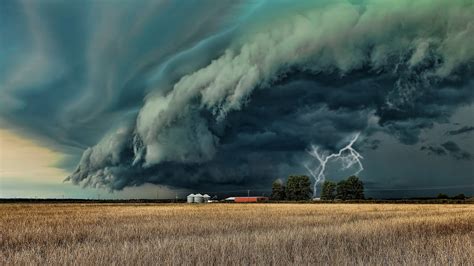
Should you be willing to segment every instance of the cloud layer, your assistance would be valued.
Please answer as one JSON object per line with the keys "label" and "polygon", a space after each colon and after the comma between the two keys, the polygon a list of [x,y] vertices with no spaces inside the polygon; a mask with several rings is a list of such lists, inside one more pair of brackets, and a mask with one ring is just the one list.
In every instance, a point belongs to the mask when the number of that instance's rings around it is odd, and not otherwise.
{"label": "cloud layer", "polygon": [[343,2],[330,2],[303,9],[293,8],[272,11],[275,19],[254,22],[251,29],[243,28],[224,52],[207,65],[181,78],[169,88],[160,88],[146,100],[138,115],[135,126],[110,135],[85,152],[78,169],[68,178],[77,183],[85,182],[117,188],[142,182],[154,182],[182,186],[205,184],[235,184],[273,177],[277,174],[283,174],[301,161],[302,153],[311,141],[332,149],[345,134],[356,131],[385,130],[397,135],[402,142],[415,143],[421,128],[430,126],[434,121],[444,119],[458,105],[472,100],[471,80],[465,80],[474,59],[474,52],[469,47],[474,40],[473,6],[463,3],[394,1],[390,3],[371,1],[360,5]]}
{"label": "cloud layer", "polygon": [[[24,61],[4,75],[1,111],[3,121],[14,127],[27,128],[39,137],[65,149],[84,150],[77,168],[67,179],[75,184],[116,190],[148,183],[187,188],[229,188],[267,185],[269,180],[304,171],[303,162],[309,159],[306,150],[313,143],[331,151],[337,148],[354,132],[362,132],[360,149],[377,149],[381,142],[371,137],[380,132],[391,135],[407,146],[420,143],[420,133],[438,123],[447,123],[458,107],[473,104],[474,24],[474,4],[469,1],[366,1],[268,1],[256,2],[214,1],[173,5],[165,1],[136,4],[126,1],[114,9],[104,3],[91,2],[74,12],[73,16],[90,18],[96,30],[85,35],[91,26],[83,22],[66,27],[49,26],[62,19],[53,16],[45,24],[46,7],[34,8],[30,2],[23,4],[30,30],[42,33],[31,36],[34,48]],[[423,149],[439,155],[450,154],[458,159],[468,159],[456,143],[446,140],[440,147],[430,146]],[[71,49],[51,49],[65,36],[75,36],[68,44],[87,36],[87,41],[75,44],[84,55],[70,54]],[[74,35],[60,34],[72,28],[78,32]],[[21,80],[11,73],[30,77]],[[41,89],[51,87],[46,97]],[[47,81],[38,77],[51,76]]]}

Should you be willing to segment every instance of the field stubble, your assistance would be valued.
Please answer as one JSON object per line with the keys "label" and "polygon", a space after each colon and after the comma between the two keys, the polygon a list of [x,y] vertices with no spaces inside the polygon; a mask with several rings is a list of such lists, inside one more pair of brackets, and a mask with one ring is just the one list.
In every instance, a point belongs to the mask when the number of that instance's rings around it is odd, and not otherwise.
{"label": "field stubble", "polygon": [[124,265],[163,264],[167,265],[186,264],[252,265],[325,264],[409,264],[413,265],[442,264],[474,265],[474,205],[330,204],[211,204],[205,205],[165,204],[0,204],[0,265],[25,264],[111,264]]}

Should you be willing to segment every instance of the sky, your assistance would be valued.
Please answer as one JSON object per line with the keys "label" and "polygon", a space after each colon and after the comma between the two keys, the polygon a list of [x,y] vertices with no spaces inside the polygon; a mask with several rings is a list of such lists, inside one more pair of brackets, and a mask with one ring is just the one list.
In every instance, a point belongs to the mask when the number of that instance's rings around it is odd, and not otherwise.
{"label": "sky", "polygon": [[[313,145],[326,155],[338,151],[359,133],[353,148],[361,154],[363,170],[358,173],[366,188],[366,195],[379,198],[432,196],[442,192],[451,195],[462,193],[474,195],[474,136],[474,5],[473,1],[409,0],[229,1],[222,0],[196,1],[125,0],[117,1],[21,1],[7,0],[0,3],[0,197],[105,198],[168,198],[181,197],[190,192],[237,194],[251,190],[253,194],[268,193],[274,180],[293,174],[311,175],[306,167],[318,167],[318,162],[308,153]],[[327,180],[338,181],[357,171],[351,166],[346,170],[340,160],[328,163],[325,175]]]}

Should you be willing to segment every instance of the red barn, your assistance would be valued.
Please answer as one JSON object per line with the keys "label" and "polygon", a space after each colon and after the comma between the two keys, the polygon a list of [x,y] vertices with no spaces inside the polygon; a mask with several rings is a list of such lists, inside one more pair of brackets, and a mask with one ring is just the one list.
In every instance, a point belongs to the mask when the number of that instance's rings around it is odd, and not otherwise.
{"label": "red barn", "polygon": [[234,202],[239,203],[254,203],[258,202],[267,201],[268,199],[268,197],[256,196],[258,197],[235,197]]}

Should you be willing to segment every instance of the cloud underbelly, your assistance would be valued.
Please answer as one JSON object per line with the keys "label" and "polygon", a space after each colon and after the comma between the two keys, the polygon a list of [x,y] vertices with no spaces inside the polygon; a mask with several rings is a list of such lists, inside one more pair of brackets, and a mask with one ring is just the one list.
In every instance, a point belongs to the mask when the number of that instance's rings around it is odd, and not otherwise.
{"label": "cloud underbelly", "polygon": [[389,131],[405,143],[416,143],[420,128],[429,127],[435,120],[445,118],[459,105],[472,102],[473,97],[471,77],[474,53],[469,47],[474,41],[473,5],[458,0],[448,5],[443,1],[422,1],[414,3],[407,1],[380,2],[372,1],[359,5],[336,1],[302,10],[277,10],[271,20],[263,19],[254,23],[244,24],[227,49],[204,67],[182,77],[170,89],[159,88],[147,97],[133,125],[109,134],[99,143],[85,152],[75,172],[67,178],[75,183],[117,189],[146,182],[185,187],[210,184],[235,185],[263,182],[268,179],[300,168],[305,148],[314,142],[333,150],[345,134],[360,130],[366,137],[376,131]]}

